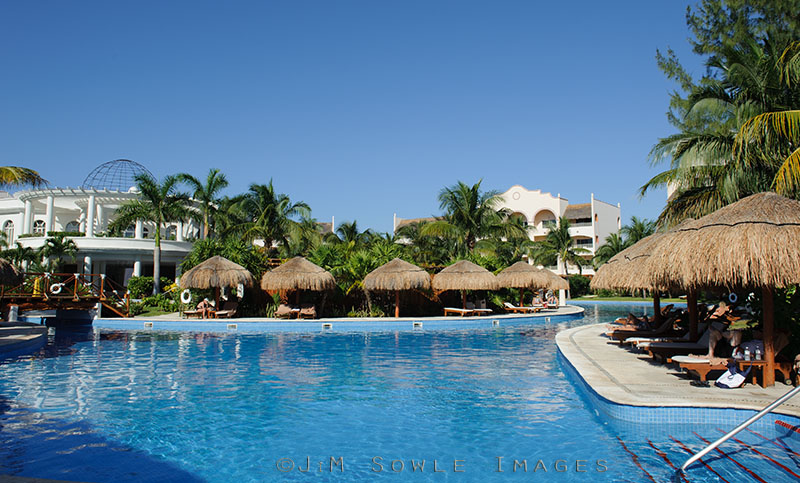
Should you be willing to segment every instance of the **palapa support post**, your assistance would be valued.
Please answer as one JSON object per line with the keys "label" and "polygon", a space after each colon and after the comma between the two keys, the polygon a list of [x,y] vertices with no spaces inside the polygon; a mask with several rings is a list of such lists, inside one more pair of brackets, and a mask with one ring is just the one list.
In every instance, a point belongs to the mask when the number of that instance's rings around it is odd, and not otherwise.
{"label": "palapa support post", "polygon": [[762,370],[762,383],[763,387],[773,386],[775,382],[775,365],[774,340],[773,336],[774,332],[774,308],[773,291],[772,287],[762,287],[763,327],[763,335],[764,355],[765,365]]}
{"label": "palapa support post", "polygon": [[523,304],[524,298],[524,294],[525,290],[524,288],[520,288],[520,301],[519,306],[522,307],[524,306],[524,302]]}
{"label": "palapa support post", "polygon": [[220,296],[220,287],[215,287],[215,306],[214,308],[215,312],[220,310],[219,302]]}
{"label": "palapa support post", "polygon": [[399,314],[400,294],[399,296],[400,292],[399,290],[395,291],[395,318],[399,318]]}
{"label": "palapa support post", "polygon": [[462,298],[462,309],[466,309],[466,292],[465,290],[461,290]]}
{"label": "palapa support post", "polygon": [[689,314],[690,326],[690,340],[695,341],[698,339],[698,316],[697,299],[697,295],[696,290],[692,289],[687,292],[687,306]]}
{"label": "palapa support post", "polygon": [[657,290],[653,290],[653,295],[654,315],[655,321],[657,325],[660,325],[662,321],[662,317],[660,305],[660,294]]}

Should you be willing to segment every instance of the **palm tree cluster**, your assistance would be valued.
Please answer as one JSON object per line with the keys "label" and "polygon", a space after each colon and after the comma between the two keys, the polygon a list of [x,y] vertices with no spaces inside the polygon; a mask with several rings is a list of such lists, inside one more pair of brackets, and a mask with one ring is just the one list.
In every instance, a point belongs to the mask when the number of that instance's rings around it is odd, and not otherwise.
{"label": "palm tree cluster", "polygon": [[[67,261],[74,262],[78,251],[78,247],[73,240],[62,233],[55,233],[50,237],[46,238],[41,248],[37,250],[17,242],[15,246],[2,250],[0,256],[13,264],[20,270],[26,269],[32,272],[60,272]],[[0,244],[5,247],[5,240],[0,240]]]}
{"label": "palm tree cluster", "polygon": [[[641,189],[642,195],[654,188],[667,186],[674,190],[658,220],[659,225],[673,225],[689,217],[697,218],[744,197],[758,192],[773,191],[794,198],[800,197],[800,40],[800,28],[796,18],[780,14],[765,4],[760,13],[755,7],[740,12],[732,2],[722,2],[727,8],[721,11],[737,12],[737,19],[730,19],[730,25],[716,25],[724,21],[705,11],[689,17],[691,27],[697,36],[695,51],[706,56],[707,75],[695,83],[674,59],[661,59],[663,69],[680,82],[686,96],[674,95],[669,118],[679,132],[660,139],[650,152],[650,159],[654,164],[669,163],[669,167],[649,180]],[[784,20],[762,25],[759,21],[766,16],[777,15]]]}
{"label": "palm tree cluster", "polygon": [[656,222],[648,219],[640,219],[632,215],[630,223],[622,227],[619,233],[613,233],[606,237],[604,244],[598,247],[593,258],[594,267],[597,268],[609,260],[615,255],[644,238],[655,233],[657,226]]}

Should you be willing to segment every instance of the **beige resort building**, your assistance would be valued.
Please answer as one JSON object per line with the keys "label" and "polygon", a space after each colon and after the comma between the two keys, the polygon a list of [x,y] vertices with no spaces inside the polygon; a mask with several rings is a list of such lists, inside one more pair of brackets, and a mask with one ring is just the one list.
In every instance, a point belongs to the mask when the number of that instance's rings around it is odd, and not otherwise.
{"label": "beige resort building", "polygon": [[[598,200],[591,194],[589,203],[571,204],[566,198],[539,190],[529,190],[520,185],[514,185],[500,195],[502,203],[499,207],[509,209],[515,217],[521,217],[528,225],[530,239],[536,241],[543,240],[551,227],[556,225],[562,216],[570,221],[570,234],[575,246],[585,248],[588,252],[582,257],[589,261],[593,257],[598,247],[604,243],[607,236],[613,233],[618,233],[621,227],[621,208],[619,203],[615,205]],[[399,218],[395,215],[393,224],[395,232],[404,225],[434,218],[421,218],[407,219]],[[593,268],[589,265],[582,268],[580,272],[586,275],[594,275]],[[558,266],[545,267],[563,275],[563,263]],[[580,271],[577,266],[569,265],[568,274],[576,274]]]}
{"label": "beige resort building", "polygon": [[[153,275],[154,225],[138,222],[129,228],[120,236],[111,236],[106,232],[117,208],[122,204],[138,198],[134,177],[140,173],[150,173],[143,165],[127,160],[117,160],[102,164],[89,173],[80,188],[49,188],[20,191],[12,195],[0,191],[0,223],[8,246],[13,248],[18,241],[23,246],[39,250],[50,232],[66,232],[79,248],[75,263],[66,265],[66,273],[103,274],[124,286],[132,275]],[[192,248],[190,240],[198,236],[199,228],[193,221],[169,224],[162,232],[161,253],[161,276],[172,278],[180,275],[179,264]]]}

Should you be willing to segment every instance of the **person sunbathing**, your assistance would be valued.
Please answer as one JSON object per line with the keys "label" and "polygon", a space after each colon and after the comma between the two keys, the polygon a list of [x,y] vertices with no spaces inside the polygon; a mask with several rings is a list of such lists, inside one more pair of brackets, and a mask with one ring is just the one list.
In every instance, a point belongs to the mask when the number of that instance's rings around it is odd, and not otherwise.
{"label": "person sunbathing", "polygon": [[627,317],[623,317],[617,318],[613,323],[617,325],[609,325],[606,327],[610,330],[651,330],[651,318],[650,320],[646,314],[641,317],[638,317],[631,313],[629,313]]}
{"label": "person sunbathing", "polygon": [[212,305],[208,299],[206,298],[205,298],[197,304],[196,309],[200,311],[203,319],[208,318],[209,313],[212,307]]}

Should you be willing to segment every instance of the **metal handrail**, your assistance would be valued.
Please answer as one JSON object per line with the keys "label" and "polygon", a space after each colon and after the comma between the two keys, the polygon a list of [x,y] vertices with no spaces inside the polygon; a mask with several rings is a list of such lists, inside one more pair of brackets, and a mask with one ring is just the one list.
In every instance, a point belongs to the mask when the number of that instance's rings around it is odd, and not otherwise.
{"label": "metal handrail", "polygon": [[707,446],[702,450],[691,457],[681,466],[679,471],[684,471],[692,464],[716,448],[720,445],[740,432],[762,417],[770,412],[800,392],[800,386],[794,388],[770,404],[753,416],[726,434]]}

